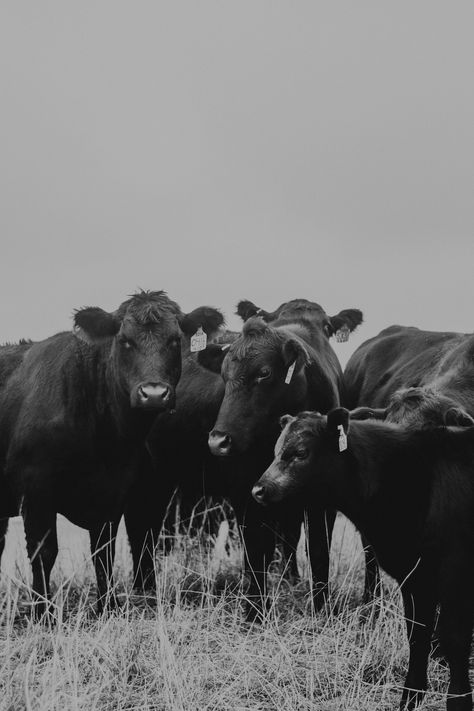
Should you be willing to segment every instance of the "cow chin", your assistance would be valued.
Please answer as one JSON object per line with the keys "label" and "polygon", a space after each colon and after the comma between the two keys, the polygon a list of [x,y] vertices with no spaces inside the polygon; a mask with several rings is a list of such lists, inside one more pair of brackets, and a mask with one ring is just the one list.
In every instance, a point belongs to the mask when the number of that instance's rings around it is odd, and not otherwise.
{"label": "cow chin", "polygon": [[175,405],[175,392],[174,388],[167,384],[162,382],[146,382],[140,383],[132,390],[130,396],[130,403],[132,408],[152,410],[158,412],[168,411],[174,409]]}

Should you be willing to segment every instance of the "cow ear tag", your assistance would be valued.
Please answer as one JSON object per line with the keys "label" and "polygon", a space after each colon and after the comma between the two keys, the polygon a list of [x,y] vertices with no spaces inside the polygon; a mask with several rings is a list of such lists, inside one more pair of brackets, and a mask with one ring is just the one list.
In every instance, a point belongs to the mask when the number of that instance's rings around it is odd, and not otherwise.
{"label": "cow ear tag", "polygon": [[289,384],[290,383],[295,369],[296,364],[296,360],[289,366],[285,379],[285,384]]}
{"label": "cow ear tag", "polygon": [[347,448],[347,436],[344,430],[343,425],[338,425],[339,435],[339,452],[344,452]]}
{"label": "cow ear tag", "polygon": [[337,342],[339,343],[346,342],[349,340],[350,330],[348,326],[344,324],[341,328],[336,331],[335,337]]}
{"label": "cow ear tag", "polygon": [[200,325],[197,331],[191,338],[190,341],[190,352],[197,352],[201,351],[205,349],[207,344],[207,334],[203,330]]}

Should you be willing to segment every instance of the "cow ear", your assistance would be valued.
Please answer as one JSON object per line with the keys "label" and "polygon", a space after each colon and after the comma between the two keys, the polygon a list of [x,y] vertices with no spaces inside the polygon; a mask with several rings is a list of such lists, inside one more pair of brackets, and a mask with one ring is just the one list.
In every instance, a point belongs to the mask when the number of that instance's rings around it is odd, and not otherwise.
{"label": "cow ear", "polygon": [[252,302],[248,300],[242,300],[237,303],[236,315],[240,316],[243,321],[247,321],[251,317],[259,314],[261,310]]}
{"label": "cow ear", "polygon": [[113,313],[109,313],[98,307],[87,307],[76,310],[74,314],[74,329],[77,335],[84,340],[90,343],[98,343],[109,337],[115,336],[119,330],[121,325],[120,319]]}
{"label": "cow ear", "polygon": [[461,408],[451,407],[445,412],[444,417],[444,422],[446,426],[470,427],[474,425],[474,419],[467,413]]}
{"label": "cow ear", "polygon": [[206,369],[217,374],[220,374],[223,361],[228,351],[230,344],[219,345],[217,344],[209,344],[203,351],[198,352],[197,359],[199,364]]}
{"label": "cow ear", "polygon": [[285,414],[279,418],[279,423],[282,430],[296,418],[288,414]]}
{"label": "cow ear", "polygon": [[207,306],[203,306],[195,309],[191,312],[185,315],[179,320],[181,329],[185,335],[190,337],[195,334],[199,327],[202,327],[209,339],[213,338],[224,325],[225,321],[223,314],[217,309]]}
{"label": "cow ear", "polygon": [[262,318],[265,322],[269,322],[276,319],[275,312],[271,313],[264,310],[258,307],[252,302],[248,300],[241,300],[237,305],[236,314],[241,317],[244,322],[251,318],[255,316]]}
{"label": "cow ear", "polygon": [[361,311],[357,309],[347,309],[341,311],[337,315],[330,317],[330,321],[333,333],[336,335],[336,340],[341,341],[347,341],[350,333],[356,329],[363,321],[363,315]]}
{"label": "cow ear", "polygon": [[368,419],[385,420],[387,413],[387,408],[378,408],[360,407],[350,411],[350,420],[366,420]]}
{"label": "cow ear", "polygon": [[347,435],[349,428],[349,423],[350,413],[346,408],[338,407],[330,411],[327,416],[327,421],[326,430],[330,436],[339,437],[341,434],[341,426],[345,435]]}
{"label": "cow ear", "polygon": [[296,371],[298,371],[306,365],[310,364],[310,360],[308,352],[300,342],[294,339],[290,339],[285,341],[282,348],[282,353],[285,367],[290,367],[294,362]]}

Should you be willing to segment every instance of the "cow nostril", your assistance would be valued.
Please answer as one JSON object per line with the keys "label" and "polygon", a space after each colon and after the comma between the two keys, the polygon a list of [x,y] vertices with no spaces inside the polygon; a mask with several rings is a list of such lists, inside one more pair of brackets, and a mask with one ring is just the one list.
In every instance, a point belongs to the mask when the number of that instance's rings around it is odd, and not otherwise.
{"label": "cow nostril", "polygon": [[230,454],[232,446],[232,439],[230,435],[226,433],[213,430],[209,435],[208,441],[211,451],[215,454],[224,456]]}
{"label": "cow nostril", "polygon": [[264,500],[265,490],[263,486],[254,486],[252,492],[252,494],[255,500],[260,503]]}
{"label": "cow nostril", "polygon": [[219,445],[221,448],[225,448],[229,447],[231,443],[231,439],[229,435],[227,434],[223,436],[219,443]]}
{"label": "cow nostril", "polygon": [[147,400],[148,398],[148,396],[143,386],[140,386],[139,389],[139,395],[143,400]]}

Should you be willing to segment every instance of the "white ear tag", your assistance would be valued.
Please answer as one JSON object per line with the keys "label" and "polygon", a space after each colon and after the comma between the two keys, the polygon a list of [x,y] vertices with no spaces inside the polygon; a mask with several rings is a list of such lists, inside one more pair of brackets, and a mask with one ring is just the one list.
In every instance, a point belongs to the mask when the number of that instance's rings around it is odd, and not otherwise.
{"label": "white ear tag", "polygon": [[200,326],[195,334],[191,337],[190,342],[190,352],[196,352],[201,351],[205,349],[207,344],[207,334],[203,330],[201,326]]}
{"label": "white ear tag", "polygon": [[347,437],[343,427],[343,425],[338,425],[339,435],[339,452],[344,452],[347,448]]}
{"label": "white ear tag", "polygon": [[296,360],[289,366],[285,379],[285,384],[289,384],[290,383],[295,369],[296,364]]}
{"label": "white ear tag", "polygon": [[336,341],[340,343],[348,341],[350,333],[350,330],[348,326],[344,325],[339,329],[337,330],[335,335]]}

